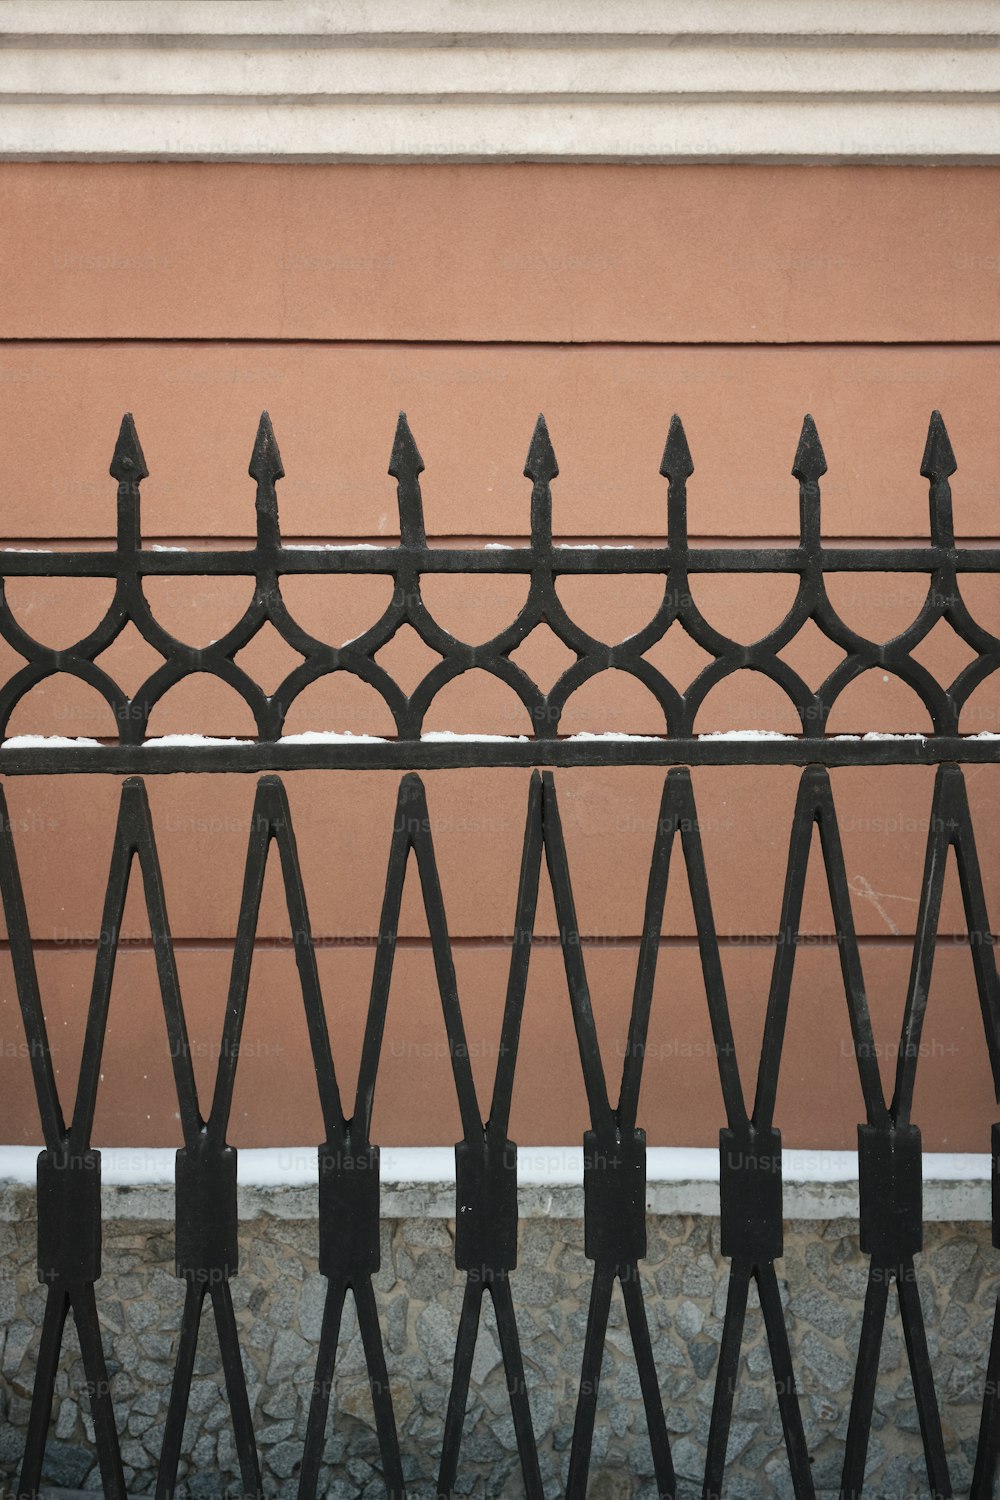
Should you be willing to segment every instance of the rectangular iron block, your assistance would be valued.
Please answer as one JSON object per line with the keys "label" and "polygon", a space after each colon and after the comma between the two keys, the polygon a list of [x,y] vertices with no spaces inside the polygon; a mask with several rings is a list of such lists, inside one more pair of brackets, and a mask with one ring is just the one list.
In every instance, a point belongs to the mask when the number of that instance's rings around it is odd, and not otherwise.
{"label": "rectangular iron block", "polygon": [[761,1266],[783,1255],[782,1184],[782,1157],[781,1132],[775,1128],[755,1129],[751,1127],[739,1130],[721,1129],[720,1134],[720,1247],[723,1255]]}
{"label": "rectangular iron block", "polygon": [[318,1148],[319,1174],[319,1270],[330,1279],[357,1277],[376,1273],[380,1266],[379,1220],[380,1216],[380,1160],[378,1147],[370,1145],[360,1150],[326,1144]]}
{"label": "rectangular iron block", "polygon": [[42,1150],[37,1161],[37,1266],[39,1282],[49,1282],[60,1279],[72,1284],[97,1281],[101,1274],[101,1154],[96,1149],[74,1154]]}
{"label": "rectangular iron block", "polygon": [[456,1223],[455,1260],[457,1269],[472,1273],[510,1271],[517,1265],[517,1168],[516,1145],[508,1140],[492,1142],[486,1136],[481,1141],[456,1143]]}
{"label": "rectangular iron block", "polygon": [[913,1256],[922,1249],[922,1200],[921,1135],[918,1127],[910,1125],[896,1127],[860,1125],[858,1129],[859,1151],[860,1249],[881,1265],[894,1265]]}
{"label": "rectangular iron block", "polygon": [[231,1147],[204,1149],[178,1149],[175,1168],[176,1274],[188,1280],[215,1282],[227,1280],[238,1271],[237,1203],[237,1151]]}
{"label": "rectangular iron block", "polygon": [[584,1207],[585,1253],[591,1260],[607,1260],[622,1264],[642,1259],[646,1253],[646,1136],[643,1130],[637,1129],[609,1139],[589,1130],[584,1134]]}

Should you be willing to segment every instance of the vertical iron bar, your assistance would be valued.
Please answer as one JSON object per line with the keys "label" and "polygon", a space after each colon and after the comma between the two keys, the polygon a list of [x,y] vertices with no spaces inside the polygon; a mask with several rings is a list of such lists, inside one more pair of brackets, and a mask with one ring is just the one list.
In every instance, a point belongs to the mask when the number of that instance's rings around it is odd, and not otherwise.
{"label": "vertical iron bar", "polygon": [[26,1440],[16,1491],[17,1500],[37,1500],[47,1435],[54,1397],[54,1389],[64,1328],[70,1304],[68,1288],[61,1282],[53,1281],[48,1284]]}
{"label": "vertical iron bar", "polygon": [[952,1491],[919,1294],[913,1260],[909,1258],[897,1268],[896,1285],[902,1323],[925,1457],[932,1500],[950,1500]]}
{"label": "vertical iron bar", "polygon": [[470,1277],[466,1279],[453,1364],[453,1374],[447,1409],[438,1481],[438,1497],[451,1497],[455,1484],[464,1420],[467,1408],[470,1378],[480,1318],[484,1284],[482,1280]]}
{"label": "vertical iron bar", "polygon": [[370,1276],[356,1279],[353,1285],[358,1321],[365,1354],[388,1500],[403,1500],[404,1484],[392,1400],[373,1287]]}
{"label": "vertical iron bar", "polygon": [[298,1500],[315,1500],[325,1440],[326,1430],[340,1329],[347,1288],[346,1280],[338,1279],[328,1281],[318,1349],[316,1371],[308,1412],[304,1449],[301,1463]]}
{"label": "vertical iron bar", "polygon": [[1000,1295],[997,1296],[982,1407],[982,1412],[970,1500],[991,1500],[994,1495],[1000,1449]]}
{"label": "vertical iron bar", "polygon": [[197,1349],[198,1336],[207,1286],[205,1282],[188,1279],[185,1284],[185,1300],[182,1314],[181,1329],[161,1448],[155,1495],[155,1500],[174,1500],[183,1434]]}
{"label": "vertical iron bar", "polygon": [[70,1288],[70,1298],[89,1390],[96,1446],[102,1478],[105,1500],[126,1500],[126,1491],[107,1366],[104,1354],[93,1282]]}
{"label": "vertical iron bar", "polygon": [[489,1278],[487,1283],[494,1305],[501,1352],[504,1364],[526,1500],[541,1500],[544,1492],[530,1410],[522,1356],[509,1279],[506,1274],[500,1273]]}
{"label": "vertical iron bar", "polygon": [[657,1486],[658,1500],[675,1500],[676,1481],[655,1362],[653,1356],[646,1312],[639,1276],[638,1264],[634,1262],[620,1268],[620,1281],[639,1377]]}
{"label": "vertical iron bar", "polygon": [[245,1376],[240,1353],[239,1342],[230,1287],[227,1279],[212,1281],[210,1288],[233,1425],[233,1433],[244,1491],[244,1500],[262,1500],[261,1479]]}
{"label": "vertical iron bar", "polygon": [[720,1500],[743,1335],[751,1272],[750,1263],[734,1260],[731,1265],[726,1309],[714,1393],[711,1422],[708,1440],[702,1500]]}
{"label": "vertical iron bar", "polygon": [[585,1500],[590,1466],[594,1427],[615,1267],[605,1260],[595,1263],[581,1372],[581,1378],[572,1440],[565,1500]]}
{"label": "vertical iron bar", "polygon": [[864,1477],[878,1369],[878,1364],[885,1322],[891,1267],[874,1264],[870,1265],[849,1419],[841,1484],[841,1500],[862,1500]]}
{"label": "vertical iron bar", "polygon": [[786,1324],[781,1303],[774,1262],[756,1268],[755,1274],[770,1353],[789,1469],[796,1500],[814,1500],[815,1491],[793,1368]]}

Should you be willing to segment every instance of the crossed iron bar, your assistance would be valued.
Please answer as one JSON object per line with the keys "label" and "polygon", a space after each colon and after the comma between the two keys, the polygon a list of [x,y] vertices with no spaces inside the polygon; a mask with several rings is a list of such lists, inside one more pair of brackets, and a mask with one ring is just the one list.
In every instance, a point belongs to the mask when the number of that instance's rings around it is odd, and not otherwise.
{"label": "crossed iron bar", "polygon": [[[956,548],[950,480],[957,465],[943,420],[933,413],[920,470],[930,483],[930,546],[830,548],[821,541],[819,481],[827,466],[814,421],[805,417],[792,471],[799,483],[800,541],[793,548],[691,548],[688,543],[686,488],[694,467],[680,419],[673,417],[660,468],[668,482],[666,546],[613,549],[553,545],[551,484],[559,472],[544,420],[538,418],[524,470],[532,482],[530,543],[527,547],[465,549],[428,545],[419,479],[424,467],[404,415],[400,415],[388,471],[397,481],[401,541],[389,547],[286,547],[279,530],[276,485],[285,472],[267,413],[262,414],[249,468],[256,483],[256,545],[250,549],[164,552],[142,547],[139,490],[148,472],[131,414],[123,419],[110,470],[118,482],[117,545],[113,551],[5,553],[0,564],[5,576],[114,577],[115,595],[99,625],[64,650],[36,642],[16,619],[0,579],[0,634],[26,661],[0,688],[0,740],[18,703],[35,685],[59,672],[79,678],[105,698],[118,728],[118,744],[2,750],[0,768],[9,772],[101,769],[129,772],[181,769],[281,770],[309,764],[396,766],[593,763],[595,757],[633,763],[783,762],[841,764],[867,762],[994,759],[995,745],[959,733],[960,714],[973,693],[1000,665],[1000,639],[974,620],[960,592],[959,574],[1000,572],[1000,549]],[[311,747],[281,740],[287,713],[303,690],[336,671],[352,674],[380,694],[393,717],[395,740]],[[281,578],[293,574],[388,574],[396,581],[391,600],[376,623],[347,644],[327,644],[298,624],[282,597]],[[182,747],[147,743],[150,713],[170,689],[194,673],[210,673],[235,690],[254,714],[257,741]],[[709,691],[739,669],[760,672],[785,691],[803,731],[762,749],[697,739],[694,723]],[[630,674],[651,692],[664,716],[664,734],[597,751],[587,742],[558,736],[568,698],[587,681],[610,668]],[[239,621],[218,640],[199,649],[180,641],[157,621],[142,587],[146,576],[191,575],[254,577],[253,597]],[[447,683],[477,667],[509,686],[523,707],[527,735],[499,744],[432,743],[421,737],[429,707]],[[420,593],[424,573],[530,574],[528,597],[512,623],[482,645],[460,641],[435,620]],[[826,734],[831,709],[849,684],[875,666],[914,690],[930,716],[931,738],[887,749]],[[752,644],[741,644],[709,624],[692,594],[692,574],[797,572],[797,596],[780,624]],[[646,627],[614,645],[600,641],[573,621],[560,600],[555,580],[567,574],[629,575],[663,573],[665,596]],[[889,642],[871,641],[845,623],[827,595],[827,572],[927,572],[931,585],[913,623]],[[130,696],[98,661],[130,622],[164,660]],[[268,623],[302,660],[269,695],[235,659]],[[646,656],[676,622],[712,658],[682,692]],[[810,620],[845,656],[814,691],[780,654]],[[576,659],[545,692],[513,658],[518,647],[544,622]],[[407,624],[440,659],[408,695],[376,656]],[[912,654],[943,618],[975,655],[949,685],[940,683]]]}
{"label": "crossed iron bar", "polygon": [[[815,1495],[774,1261],[782,1255],[781,1137],[773,1119],[809,856],[818,829],[866,1118],[859,1128],[860,1236],[870,1267],[842,1476],[843,1500],[860,1499],[890,1282],[895,1282],[932,1495],[952,1495],[913,1259],[922,1245],[920,1134],[910,1114],[950,847],[955,851],[992,1076],[1000,1099],[1000,985],[961,762],[998,760],[997,742],[957,735],[959,712],[975,687],[1000,665],[1000,642],[972,620],[957,588],[959,572],[1000,572],[1000,552],[954,546],[949,480],[956,466],[942,421],[933,415],[921,471],[930,481],[931,547],[831,550],[820,542],[818,482],[826,461],[807,417],[794,466],[801,497],[801,542],[795,549],[688,549],[684,491],[692,466],[679,420],[672,423],[661,470],[669,481],[667,547],[618,552],[552,546],[550,484],[557,466],[540,419],[525,468],[532,481],[532,546],[498,553],[427,547],[417,478],[423,465],[401,417],[390,468],[399,486],[401,543],[381,550],[284,549],[278,531],[275,484],[283,468],[265,415],[250,466],[257,483],[258,544],[250,551],[164,554],[142,550],[138,520],[139,483],[147,471],[130,417],[124,419],[111,471],[119,483],[118,547],[111,553],[8,554],[8,575],[115,577],[115,601],[96,631],[61,653],[31,642],[2,601],[0,631],[28,660],[0,694],[3,724],[18,699],[42,678],[64,670],[94,685],[122,715],[120,745],[0,748],[0,773],[271,769],[281,764],[281,715],[296,690],[327,671],[351,670],[381,690],[397,718],[397,742],[296,746],[286,765],[403,766],[354,1109],[348,1118],[337,1082],[295,839],[282,781],[266,774],[257,785],[220,1060],[207,1119],[199,1105],[157,851],[143,780],[124,781],[74,1110],[67,1126],[55,1082],[10,818],[0,789],[0,889],[45,1143],[38,1165],[38,1273],[48,1290],[18,1496],[37,1500],[65,1321],[72,1309],[85,1365],[105,1495],[124,1500],[124,1479],[94,1291],[101,1269],[100,1155],[91,1138],[120,929],[133,862],[139,860],[184,1136],[176,1167],[176,1269],[186,1295],[157,1483],[158,1500],[173,1500],[204,1298],[213,1303],[244,1495],[261,1496],[260,1470],[229,1282],[238,1269],[235,1150],[226,1141],[269,845],[278,850],[325,1133],[317,1155],[319,1268],[329,1281],[299,1483],[300,1500],[313,1500],[319,1479],[346,1291],[355,1295],[388,1496],[402,1497],[405,1481],[371,1276],[379,1269],[379,1157],[370,1130],[407,865],[412,851],[421,883],[463,1132],[456,1150],[456,1267],[467,1274],[437,1485],[442,1497],[454,1492],[482,1296],[493,1300],[525,1491],[534,1500],[543,1494],[512,1290],[517,1248],[516,1149],[508,1130],[543,851],[553,893],[590,1120],[584,1139],[585,1250],[594,1268],[566,1490],[571,1500],[585,1496],[611,1296],[620,1281],[638,1372],[658,1493],[673,1498],[677,1488],[638,1268],[645,1255],[645,1135],[636,1122],[671,857],[678,834],[692,902],[727,1123],[720,1135],[721,1247],[731,1264],[703,1487],[704,1500],[720,1499],[751,1279],[758,1288],[796,1500]],[[428,765],[669,763],[654,840],[626,1052],[617,1104],[612,1103],[598,1042],[552,771],[531,776],[499,1056],[489,1114],[484,1122],[471,1070],[424,787],[413,769]],[[802,763],[754,1101],[749,1108],[737,1061],[689,768],[721,761]],[[909,761],[937,765],[918,920],[892,1099],[882,1088],[827,765]],[[299,631],[281,601],[279,575],[295,572],[388,572],[401,586],[379,624],[348,647],[330,648]],[[244,745],[144,746],[148,711],[168,687],[192,671],[210,671],[235,685],[255,710],[261,739]],[[508,681],[532,712],[533,740],[430,745],[418,737],[428,704],[445,681],[477,664]],[[483,647],[468,647],[439,629],[419,601],[419,575],[429,571],[530,573],[530,594],[514,625]],[[649,684],[664,708],[668,734],[659,741],[573,742],[557,738],[558,716],[572,688],[606,666],[622,666]],[[254,599],[235,630],[201,652],[181,644],[154,623],[141,584],[152,573],[255,576]],[[747,665],[783,684],[802,714],[803,737],[778,743],[745,739],[719,748],[691,734],[697,708],[712,683]],[[800,590],[783,624],[750,647],[720,636],[705,623],[685,584],[693,572],[799,572]],[[569,622],[554,590],[558,573],[665,573],[665,602],[645,631],[611,648]],[[845,683],[875,663],[909,681],[930,711],[934,732],[923,740],[835,741],[818,730]],[[910,629],[881,646],[850,632],[828,602],[823,574],[849,570],[929,572],[929,596]],[[232,659],[269,618],[305,659],[271,699],[264,696]],[[997,1299],[972,1497],[990,1500],[1000,1460],[1000,1306]],[[652,670],[641,653],[676,620],[716,658],[682,695]],[[131,618],[166,661],[130,700],[95,661]],[[372,658],[407,619],[444,658],[407,699]],[[509,661],[509,653],[544,619],[579,657],[546,695]],[[776,655],[811,617],[847,657],[815,694]],[[947,689],[938,685],[910,654],[941,617],[978,653]],[[1000,1126],[994,1126],[994,1245],[1000,1248]]]}

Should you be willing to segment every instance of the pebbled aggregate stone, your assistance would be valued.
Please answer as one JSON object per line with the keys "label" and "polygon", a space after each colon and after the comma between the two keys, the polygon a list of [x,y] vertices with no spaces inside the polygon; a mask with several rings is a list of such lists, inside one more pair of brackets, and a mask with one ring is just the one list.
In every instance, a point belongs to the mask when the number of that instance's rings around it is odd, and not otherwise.
{"label": "pebbled aggregate stone", "polygon": [[[266,1217],[241,1224],[241,1272],[231,1285],[267,1500],[295,1500],[327,1290],[318,1269],[315,1224]],[[447,1220],[397,1219],[382,1223],[383,1270],[373,1281],[410,1500],[433,1500],[465,1279],[453,1267],[454,1227]],[[98,1307],[130,1496],[153,1494],[171,1384],[183,1290],[173,1274],[172,1226],[165,1222],[107,1221]],[[718,1253],[718,1222],[675,1216],[648,1219],[649,1254],[640,1268],[653,1351],[677,1473],[679,1500],[700,1495],[728,1285],[728,1266]],[[838,1493],[868,1268],[849,1223],[788,1224],[778,1277],[818,1496]],[[584,1255],[581,1222],[533,1217],[520,1224],[520,1263],[510,1276],[545,1497],[564,1495],[593,1268]],[[949,1461],[957,1488],[970,1483],[1000,1265],[986,1224],[929,1224],[917,1265]],[[0,1227],[6,1249],[0,1292],[0,1496],[10,1496],[23,1448],[44,1303],[34,1272],[34,1217],[27,1213]],[[615,1285],[594,1428],[590,1500],[656,1500],[648,1431],[625,1309]],[[728,1451],[725,1500],[793,1500],[758,1297],[748,1303]],[[524,1494],[493,1302],[487,1294],[473,1364],[456,1495],[504,1500]],[[345,1303],[318,1494],[328,1500],[384,1496],[374,1411],[352,1293]],[[239,1470],[211,1304],[207,1302],[196,1359],[176,1500],[229,1500],[240,1493]],[[881,1500],[909,1500],[926,1487],[913,1391],[892,1292],[873,1413],[866,1493]],[[57,1382],[44,1478],[51,1485],[100,1494],[86,1375],[71,1321]]]}

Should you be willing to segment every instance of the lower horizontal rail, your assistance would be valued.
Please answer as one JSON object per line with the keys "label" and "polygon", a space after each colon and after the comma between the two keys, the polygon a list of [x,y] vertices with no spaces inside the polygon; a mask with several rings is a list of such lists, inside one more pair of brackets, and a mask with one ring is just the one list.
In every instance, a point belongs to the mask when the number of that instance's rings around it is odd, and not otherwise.
{"label": "lower horizontal rail", "polygon": [[451,738],[399,741],[357,737],[274,741],[204,740],[198,743],[150,743],[134,746],[73,742],[24,745],[12,742],[0,750],[0,775],[106,774],[137,775],[206,772],[258,773],[303,770],[416,770],[512,767],[662,766],[821,765],[826,767],[1000,763],[1000,736],[896,736],[878,737],[835,736],[824,739],[727,737],[663,738],[580,736],[560,740]]}

